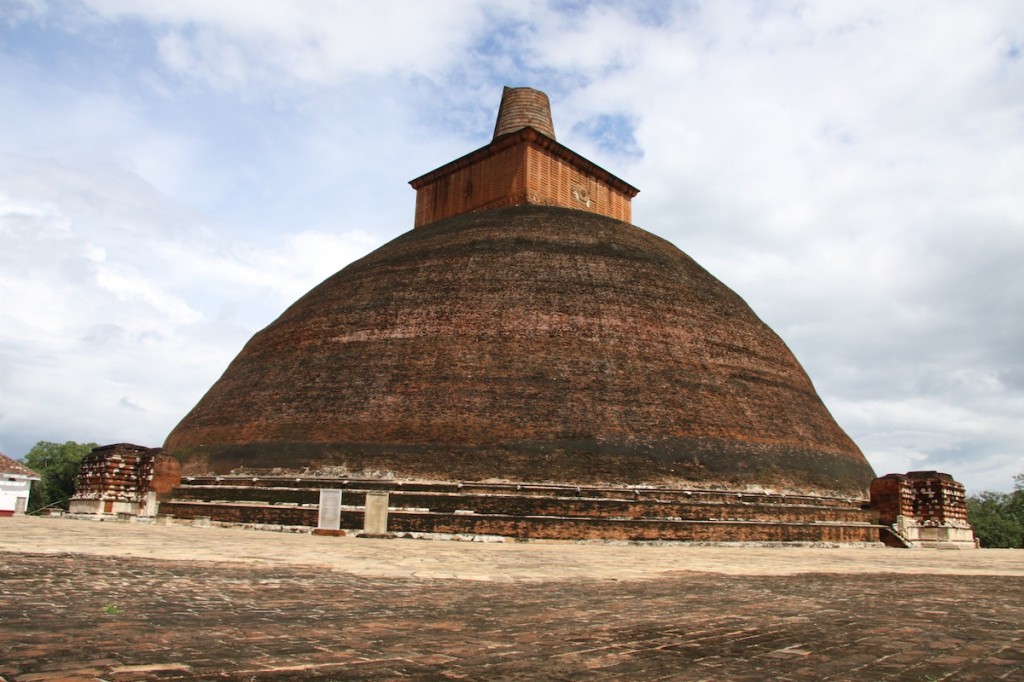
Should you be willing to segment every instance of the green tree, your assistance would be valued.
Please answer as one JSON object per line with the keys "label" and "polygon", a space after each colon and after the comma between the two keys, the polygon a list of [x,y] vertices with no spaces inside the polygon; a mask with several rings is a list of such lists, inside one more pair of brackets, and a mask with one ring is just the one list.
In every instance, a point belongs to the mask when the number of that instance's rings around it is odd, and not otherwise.
{"label": "green tree", "polygon": [[1024,472],[1015,476],[1015,484],[1013,493],[1002,493],[985,491],[977,495],[967,496],[968,518],[976,537],[979,538],[983,547],[1002,548],[1024,548]]}
{"label": "green tree", "polygon": [[967,498],[968,518],[975,535],[981,542],[982,547],[991,548],[1020,548],[1024,530],[1019,519],[1011,513],[1011,494],[985,491],[977,495],[972,495]]}
{"label": "green tree", "polygon": [[71,441],[62,444],[40,441],[24,457],[24,464],[40,475],[41,480],[33,483],[29,506],[29,512],[54,504],[66,509],[75,490],[75,482],[81,460],[96,447],[95,443],[81,444]]}
{"label": "green tree", "polygon": [[1024,471],[1014,477],[1015,482],[1014,491],[1011,495],[1010,510],[1013,515],[1024,524]]}

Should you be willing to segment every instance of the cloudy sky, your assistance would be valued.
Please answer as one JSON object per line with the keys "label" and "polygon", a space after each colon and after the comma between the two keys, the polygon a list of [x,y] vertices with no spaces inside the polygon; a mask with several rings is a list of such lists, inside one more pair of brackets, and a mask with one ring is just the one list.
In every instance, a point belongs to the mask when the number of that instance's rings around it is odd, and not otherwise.
{"label": "cloudy sky", "polygon": [[793,349],[838,421],[858,443],[879,474],[929,468],[950,472],[971,490],[1008,490],[1024,465],[1024,2],[749,2],[397,1],[373,3],[320,0],[0,0],[0,451],[19,458],[38,440],[159,445],[252,335],[323,278],[412,227],[414,194],[407,181],[490,141],[502,85],[532,86],[550,94],[558,140],[641,189],[634,203],[634,223],[672,241],[744,297]]}

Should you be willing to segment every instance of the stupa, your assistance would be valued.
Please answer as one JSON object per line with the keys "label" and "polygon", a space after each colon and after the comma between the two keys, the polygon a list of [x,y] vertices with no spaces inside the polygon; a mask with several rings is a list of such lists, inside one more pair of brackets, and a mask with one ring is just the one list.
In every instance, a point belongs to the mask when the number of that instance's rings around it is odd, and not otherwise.
{"label": "stupa", "polygon": [[[625,500],[655,490],[662,500],[703,491],[733,495],[804,496],[807,500],[845,499],[858,512],[875,474],[861,452],[831,416],[793,353],[741,298],[671,243],[631,224],[631,202],[639,190],[556,141],[547,95],[529,88],[505,88],[491,143],[410,182],[416,193],[414,228],[327,279],[301,298],[248,342],[224,373],[166,439],[165,450],[182,462],[182,475],[211,482],[228,477],[279,477],[293,487],[314,486],[307,479],[378,482],[366,486],[463,494],[474,486],[511,497],[534,488]],[[566,509],[515,513],[566,516]],[[666,519],[679,519],[679,510],[662,510]]]}
{"label": "stupa", "polygon": [[875,475],[858,448],[833,420],[803,369],[781,339],[734,293],[672,244],[630,224],[630,201],[639,191],[556,142],[547,96],[529,88],[505,89],[492,143],[412,181],[417,193],[415,228],[325,280],[252,338],[211,389],[166,439],[165,450],[183,460],[183,473],[308,472],[328,467],[354,475],[385,472],[397,479],[716,486],[783,491],[864,494]]}

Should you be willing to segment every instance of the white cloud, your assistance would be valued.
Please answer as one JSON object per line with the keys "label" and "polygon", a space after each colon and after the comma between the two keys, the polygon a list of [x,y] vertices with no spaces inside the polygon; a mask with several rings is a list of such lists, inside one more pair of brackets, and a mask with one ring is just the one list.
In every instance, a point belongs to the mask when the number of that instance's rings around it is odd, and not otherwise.
{"label": "white cloud", "polygon": [[[100,179],[85,169],[8,157],[0,158],[0,297],[0,361],[4,403],[0,415],[0,432],[35,434],[17,444],[26,451],[34,440],[136,441],[156,445],[211,384],[246,340],[309,288],[379,243],[361,232],[330,234],[303,231],[287,235],[271,248],[238,247],[189,223],[199,217],[178,206],[130,173],[108,173]],[[177,232],[166,229],[172,215]],[[5,443],[5,451],[18,452]]]}
{"label": "white cloud", "polygon": [[346,78],[386,77],[397,72],[436,75],[461,57],[476,31],[483,27],[484,7],[475,3],[425,3],[403,0],[386,4],[322,1],[299,3],[229,1],[215,2],[165,0],[141,3],[112,0],[93,0],[87,3],[97,14],[109,20],[133,19],[148,22],[164,31],[159,39],[159,54],[169,68],[181,74],[204,80],[220,88],[248,89],[265,83],[310,86],[330,85]]}
{"label": "white cloud", "polygon": [[[410,225],[413,195],[404,182],[488,141],[501,85],[531,85],[550,92],[559,139],[643,190],[634,203],[634,222],[676,243],[739,293],[789,342],[833,412],[881,472],[944,466],[973,488],[1007,488],[1024,465],[1024,365],[1023,284],[1018,264],[1024,260],[1024,11],[1018,3],[804,3],[482,2],[398,3],[89,0],[52,6],[19,2],[6,26],[32,25],[49,36],[55,52],[12,39],[0,44],[0,130],[17,132],[0,141],[0,265],[1,322],[0,348],[18,367],[0,371],[0,388],[18,388],[0,409],[0,449],[17,454],[4,434],[36,432],[51,413],[78,430],[102,422],[114,425],[103,441],[126,440],[115,428],[147,423],[143,440],[152,443],[203,393],[250,334],[325,275]],[[85,421],[69,404],[83,402],[37,386],[83,384],[98,406]]]}
{"label": "white cloud", "polygon": [[165,293],[150,279],[141,274],[134,266],[123,264],[108,266],[102,263],[103,257],[98,260],[95,276],[96,284],[102,289],[113,294],[120,300],[126,302],[140,301],[147,304],[168,321],[175,324],[187,324],[199,322],[203,316],[178,297]]}

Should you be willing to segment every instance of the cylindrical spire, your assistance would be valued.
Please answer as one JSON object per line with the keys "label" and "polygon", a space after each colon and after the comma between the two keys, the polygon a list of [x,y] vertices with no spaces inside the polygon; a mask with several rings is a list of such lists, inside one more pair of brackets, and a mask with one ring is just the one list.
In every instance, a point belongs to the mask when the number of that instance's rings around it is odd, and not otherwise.
{"label": "cylindrical spire", "polygon": [[506,86],[503,93],[494,133],[494,139],[525,127],[530,127],[555,140],[555,135],[551,115],[549,98],[545,93],[526,87],[513,88]]}

